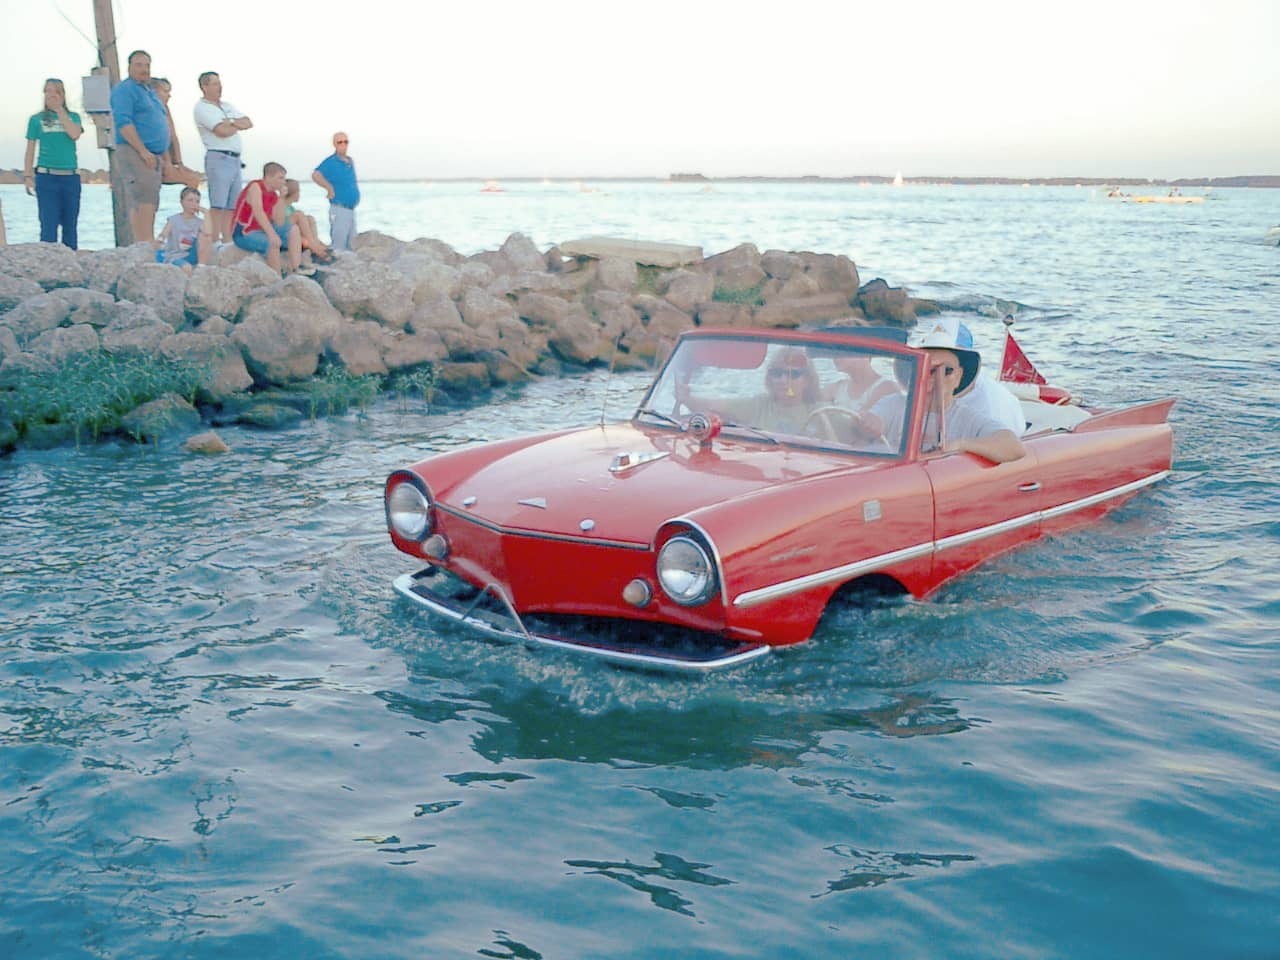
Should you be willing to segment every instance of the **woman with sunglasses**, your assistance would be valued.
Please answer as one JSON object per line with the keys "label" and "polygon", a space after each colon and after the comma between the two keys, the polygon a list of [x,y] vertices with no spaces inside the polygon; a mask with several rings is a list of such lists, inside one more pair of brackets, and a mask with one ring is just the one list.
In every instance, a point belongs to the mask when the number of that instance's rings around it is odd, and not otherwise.
{"label": "woman with sunglasses", "polygon": [[802,348],[788,346],[775,351],[767,360],[765,366],[764,392],[752,397],[720,399],[700,398],[684,392],[677,385],[678,397],[687,410],[709,411],[718,415],[728,424],[752,428],[772,433],[811,435],[817,429],[810,423],[810,415],[821,400],[820,384],[811,360]]}
{"label": "woman with sunglasses", "polygon": [[29,118],[27,130],[27,145],[24,167],[24,183],[27,193],[37,198],[41,242],[57,243],[61,231],[61,243],[74,250],[78,247],[78,222],[81,194],[81,183],[76,152],[76,142],[83,133],[80,115],[67,109],[64,83],[60,79],[52,78],[45,81],[43,109]]}

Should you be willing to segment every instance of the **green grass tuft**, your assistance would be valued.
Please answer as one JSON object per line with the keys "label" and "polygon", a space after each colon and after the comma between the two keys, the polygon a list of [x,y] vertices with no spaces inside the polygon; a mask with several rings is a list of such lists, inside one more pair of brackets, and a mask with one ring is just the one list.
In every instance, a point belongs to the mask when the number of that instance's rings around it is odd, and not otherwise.
{"label": "green grass tuft", "polygon": [[70,358],[53,371],[27,373],[12,389],[3,392],[3,400],[20,438],[38,425],[65,424],[71,427],[77,442],[83,439],[97,440],[102,435],[119,429],[122,417],[141,404],[167,394],[176,394],[194,404],[197,391],[207,372],[202,366],[155,356],[119,355],[98,351]]}
{"label": "green grass tuft", "polygon": [[742,289],[728,288],[717,286],[714,291],[712,299],[717,302],[755,306],[762,305],[764,301],[761,292],[763,288],[763,280],[761,283],[749,288]]}

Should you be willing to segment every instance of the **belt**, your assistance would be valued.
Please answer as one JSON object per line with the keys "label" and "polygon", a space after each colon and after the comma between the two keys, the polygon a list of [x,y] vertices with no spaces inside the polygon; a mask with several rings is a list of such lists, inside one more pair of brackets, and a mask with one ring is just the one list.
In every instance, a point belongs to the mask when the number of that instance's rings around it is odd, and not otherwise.
{"label": "belt", "polygon": [[346,204],[340,203],[334,200],[330,200],[331,207],[332,206],[350,210],[354,210],[354,207]]}
{"label": "belt", "polygon": [[239,153],[226,150],[216,149],[209,148],[206,152],[216,153],[238,158],[240,155]]}
{"label": "belt", "polygon": [[41,174],[64,176],[78,175],[78,170],[70,169],[62,169],[42,167],[37,167],[35,172]]}

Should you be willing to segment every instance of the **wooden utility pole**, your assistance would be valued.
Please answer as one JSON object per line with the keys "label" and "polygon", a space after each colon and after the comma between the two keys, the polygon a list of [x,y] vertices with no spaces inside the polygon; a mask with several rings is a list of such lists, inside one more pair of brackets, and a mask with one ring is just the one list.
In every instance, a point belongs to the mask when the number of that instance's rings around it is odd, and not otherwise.
{"label": "wooden utility pole", "polygon": [[[107,71],[110,87],[114,88],[121,78],[113,17],[112,0],[93,0],[98,52],[98,65]],[[116,247],[127,246],[133,242],[132,227],[122,197],[122,191],[115,159],[114,140],[114,127],[112,127],[108,152]]]}

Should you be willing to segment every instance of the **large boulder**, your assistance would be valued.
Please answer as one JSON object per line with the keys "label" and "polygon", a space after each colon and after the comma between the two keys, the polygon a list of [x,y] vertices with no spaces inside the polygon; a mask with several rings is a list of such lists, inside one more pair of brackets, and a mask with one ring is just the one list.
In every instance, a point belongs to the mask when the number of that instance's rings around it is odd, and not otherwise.
{"label": "large boulder", "polygon": [[515,273],[518,268],[500,251],[482,251],[467,258],[466,263],[482,264],[489,267],[497,277]]}
{"label": "large boulder", "polygon": [[753,324],[752,308],[745,304],[708,301],[697,304],[696,318],[699,325],[707,327],[727,327],[740,328],[749,327]]}
{"label": "large boulder", "polygon": [[121,425],[125,432],[140,442],[154,442],[174,434],[187,434],[199,427],[201,420],[199,413],[187,400],[174,394],[167,394],[142,404],[122,417]]}
{"label": "large boulder", "polygon": [[140,242],[124,248],[110,248],[99,250],[77,251],[77,259],[82,269],[84,280],[83,285],[92,290],[115,295],[120,277],[137,266],[155,263],[155,252],[150,243]]}
{"label": "large boulder", "polygon": [[517,271],[545,272],[547,268],[545,259],[530,239],[522,234],[513,232],[502,245],[500,251]]}
{"label": "large boulder", "polygon": [[779,250],[769,250],[762,255],[760,264],[769,276],[784,282],[795,274],[803,272],[805,267],[804,262],[798,254]]}
{"label": "large boulder", "polygon": [[81,288],[62,288],[52,293],[67,303],[70,310],[66,323],[71,324],[87,324],[95,328],[105,327],[115,316],[116,308],[116,299],[105,292]]}
{"label": "large boulder", "polygon": [[0,314],[9,311],[24,301],[43,293],[43,288],[35,280],[25,277],[17,277],[0,274]]}
{"label": "large boulder", "polygon": [[370,374],[384,375],[389,371],[383,358],[388,330],[372,320],[352,321],[342,320],[334,325],[325,344],[329,355],[336,357],[351,375],[358,376]]}
{"label": "large boulder", "polygon": [[677,308],[691,314],[698,303],[712,299],[715,286],[714,278],[709,274],[701,271],[675,270],[664,277],[659,289],[667,301]]}
{"label": "large boulder", "polygon": [[427,238],[418,238],[408,244],[405,253],[425,252],[438,262],[455,268],[461,265],[465,258],[450,245],[437,239]]}
{"label": "large boulder", "polygon": [[116,304],[115,314],[100,334],[103,349],[112,354],[154,355],[163,340],[174,333],[174,326],[160,319],[151,306],[122,301]]}
{"label": "large boulder", "polygon": [[32,280],[46,291],[61,287],[84,286],[84,272],[77,260],[76,253],[62,244],[40,243],[30,243],[0,247],[0,275],[20,279]]}
{"label": "large boulder", "polygon": [[393,329],[403,329],[413,311],[413,287],[403,276],[383,263],[358,260],[345,260],[341,268],[324,272],[323,284],[324,291],[332,305],[345,316],[356,319],[371,319]]}
{"label": "large boulder", "polygon": [[216,316],[232,320],[238,317],[250,293],[251,286],[248,277],[242,272],[214,266],[197,266],[186,285],[183,304],[186,317],[194,323]]}
{"label": "large boulder", "polygon": [[116,292],[119,299],[152,307],[161,320],[175,326],[181,325],[185,319],[184,300],[188,278],[184,272],[172,265],[152,263],[134,267],[123,274],[117,283]]}
{"label": "large boulder", "polygon": [[239,272],[246,277],[252,289],[273,284],[280,282],[280,274],[271,268],[265,261],[256,255],[249,254],[245,251],[237,251],[245,255],[235,260],[231,268]]}
{"label": "large boulder", "polygon": [[516,307],[518,315],[535,327],[556,328],[567,317],[570,310],[570,303],[563,298],[537,292],[525,292],[518,297]]}
{"label": "large boulder", "polygon": [[375,262],[386,262],[394,259],[402,253],[407,245],[404,241],[389,235],[376,231],[371,230],[360,233],[352,240],[351,249],[363,260]]}
{"label": "large boulder", "polygon": [[579,365],[586,365],[598,360],[603,350],[602,339],[601,325],[591,318],[581,306],[575,305],[551,332],[548,342],[552,349],[563,359]]}
{"label": "large boulder", "polygon": [[847,256],[839,255],[804,252],[798,254],[805,266],[805,273],[817,282],[819,291],[840,293],[850,300],[858,293],[860,280],[856,266]]}
{"label": "large boulder", "polygon": [[210,402],[219,403],[234,395],[249,389],[253,384],[239,347],[225,336],[196,332],[182,332],[165,337],[158,345],[159,354],[171,360],[190,365],[204,372],[198,389],[201,399]]}
{"label": "large boulder", "polygon": [[422,332],[410,334],[404,332],[388,333],[383,360],[388,371],[403,370],[446,359],[449,354],[440,333],[429,329]]}
{"label": "large boulder", "polygon": [[755,308],[753,312],[753,322],[759,326],[773,328],[793,328],[798,326],[849,317],[852,312],[848,298],[838,293],[821,293],[810,296],[771,303]]}
{"label": "large boulder", "polygon": [[92,326],[84,323],[45,331],[33,338],[29,346],[30,352],[60,366],[71,357],[97,352],[101,345],[98,333]]}
{"label": "large boulder", "polygon": [[0,364],[0,388],[16,387],[31,375],[52,373],[58,368],[49,360],[31,353],[22,351],[6,353]]}
{"label": "large boulder", "polygon": [[48,330],[54,329],[67,321],[72,309],[66,300],[52,293],[41,293],[24,301],[4,314],[0,314],[0,325],[11,330],[20,344],[26,344],[34,337]]}
{"label": "large boulder", "polygon": [[9,355],[13,355],[21,352],[21,348],[13,331],[9,328],[5,326],[0,326],[0,360]]}
{"label": "large boulder", "polygon": [[755,288],[764,282],[766,275],[761,265],[761,256],[754,244],[746,243],[704,260],[703,267],[713,275],[716,288],[736,292],[746,291]]}
{"label": "large boulder", "polygon": [[461,398],[488,390],[491,386],[488,368],[485,363],[476,361],[466,362],[442,362],[436,365],[436,385],[453,397]]}
{"label": "large boulder", "polygon": [[619,292],[628,292],[634,289],[639,280],[638,269],[634,261],[628,259],[615,257],[600,259],[596,274],[596,283],[601,289]]}
{"label": "large boulder", "polygon": [[506,300],[497,298],[480,289],[470,288],[465,291],[459,303],[459,308],[464,324],[480,333],[497,335],[500,324],[506,321],[518,321],[513,305]]}
{"label": "large boulder", "polygon": [[465,325],[457,306],[452,299],[443,295],[438,295],[420,304],[410,318],[407,328],[411,333],[420,334],[430,330],[452,329],[463,330]]}
{"label": "large boulder", "polygon": [[497,275],[492,267],[485,263],[472,260],[467,260],[459,266],[459,279],[463,288],[478,287],[486,287],[493,282]]}
{"label": "large boulder", "polygon": [[914,326],[917,318],[912,300],[904,289],[890,287],[883,279],[875,278],[857,291],[857,302],[867,319],[873,322],[906,327]]}
{"label": "large boulder", "polygon": [[660,337],[673,338],[694,326],[694,321],[691,315],[677,308],[662,298],[646,295],[636,297],[635,307],[640,313],[645,325],[651,332]]}
{"label": "large boulder", "polygon": [[413,287],[412,299],[415,304],[421,304],[440,296],[455,298],[461,294],[463,288],[462,275],[457,267],[437,262],[426,262],[414,269],[412,273],[404,274]]}
{"label": "large boulder", "polygon": [[310,377],[316,372],[321,355],[333,322],[318,316],[300,301],[290,298],[274,298],[256,302],[247,309],[244,318],[231,334],[232,341],[240,346],[249,370],[257,382],[280,385]]}

